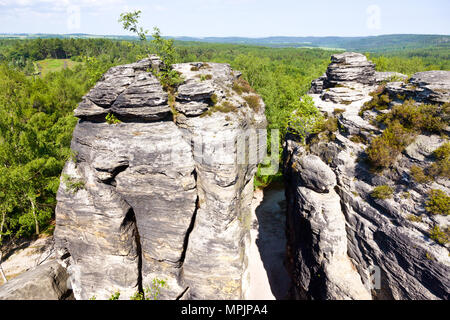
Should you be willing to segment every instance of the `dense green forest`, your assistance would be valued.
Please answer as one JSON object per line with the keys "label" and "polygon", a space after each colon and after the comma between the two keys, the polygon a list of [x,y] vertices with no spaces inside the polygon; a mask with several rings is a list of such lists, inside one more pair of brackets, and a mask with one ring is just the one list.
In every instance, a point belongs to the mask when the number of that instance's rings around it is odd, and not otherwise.
{"label": "dense green forest", "polygon": [[413,49],[389,51],[383,54],[377,53],[367,53],[368,58],[376,64],[378,71],[394,71],[403,73],[409,75],[422,71],[439,70],[450,70],[450,48],[430,48],[426,49]]}
{"label": "dense green forest", "polygon": [[[166,37],[182,42],[193,41],[207,43],[237,44],[244,45],[256,45],[270,47],[292,47],[332,48],[340,48],[347,51],[370,52],[386,53],[396,50],[425,49],[433,49],[437,48],[450,49],[450,36],[446,35],[394,34],[389,35],[372,36],[356,37],[338,37],[334,36],[322,37],[297,37],[277,36],[258,38],[236,37],[204,37],[200,38],[192,37]],[[86,39],[97,38],[117,40],[138,40],[138,36],[97,35],[81,34],[0,34],[0,37],[6,39],[24,39],[47,38],[72,39]]]}
{"label": "dense green forest", "polygon": [[[51,222],[54,215],[55,195],[59,185],[59,177],[65,161],[71,157],[70,144],[72,132],[77,120],[71,114],[82,98],[108,68],[115,65],[133,62],[145,56],[146,52],[153,52],[154,48],[151,42],[124,41],[103,39],[35,39],[31,40],[0,40],[0,233],[10,238],[25,237],[51,229]],[[270,128],[280,128],[283,135],[290,113],[302,106],[299,98],[308,92],[311,81],[324,73],[334,51],[302,48],[274,48],[244,45],[200,43],[194,42],[175,42],[175,58],[177,62],[207,61],[228,63],[236,70],[242,71],[243,75],[263,98],[267,106],[266,112]],[[433,50],[409,50],[379,55],[368,55],[378,64],[379,71],[397,71],[410,75],[419,71],[435,69],[450,70],[449,49],[437,48]],[[49,58],[58,59],[71,59],[80,63],[58,72],[37,75],[35,62]]]}

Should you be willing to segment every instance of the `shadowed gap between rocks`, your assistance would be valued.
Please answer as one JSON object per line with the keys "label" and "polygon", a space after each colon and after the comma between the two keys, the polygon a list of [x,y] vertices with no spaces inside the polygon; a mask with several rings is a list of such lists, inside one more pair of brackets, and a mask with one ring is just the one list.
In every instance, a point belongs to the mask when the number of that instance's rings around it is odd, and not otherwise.
{"label": "shadowed gap between rocks", "polygon": [[130,207],[129,211],[128,211],[122,224],[121,228],[126,228],[130,224],[134,225],[135,233],[135,238],[136,246],[138,261],[138,289],[139,293],[143,294],[144,292],[143,288],[142,263],[143,259],[142,254],[142,250],[139,231],[137,223],[136,216],[134,210]]}
{"label": "shadowed gap between rocks", "polygon": [[[189,238],[194,228],[197,214],[199,207],[199,198],[197,195],[195,209],[189,226],[186,232],[186,233],[183,244],[183,250],[180,259],[179,263],[179,267],[180,269],[183,265],[185,260],[187,250],[189,243]],[[197,182],[197,175],[195,171],[194,172],[194,177]]]}
{"label": "shadowed gap between rocks", "polygon": [[286,246],[287,242],[286,237],[286,204],[285,191],[283,185],[272,185],[263,190],[263,198],[261,202],[255,210],[257,227],[259,232],[256,240],[256,244],[266,275],[258,275],[256,270],[251,270],[250,277],[257,277],[266,276],[270,287],[271,293],[276,300],[284,300],[289,298],[289,290],[291,286],[291,280],[285,266],[286,260]]}
{"label": "shadowed gap between rocks", "polygon": [[[186,257],[186,253],[188,248],[189,242],[189,238],[195,226],[196,219],[198,210],[200,205],[199,204],[199,197],[197,194],[195,209],[191,219],[191,221],[186,233],[183,244],[183,250],[180,259],[178,267],[182,268]],[[186,295],[189,290],[189,287],[186,287],[185,290],[180,293],[176,298],[176,300],[180,300]],[[193,173],[196,184],[196,188],[197,186],[197,174],[196,170],[195,169]]]}

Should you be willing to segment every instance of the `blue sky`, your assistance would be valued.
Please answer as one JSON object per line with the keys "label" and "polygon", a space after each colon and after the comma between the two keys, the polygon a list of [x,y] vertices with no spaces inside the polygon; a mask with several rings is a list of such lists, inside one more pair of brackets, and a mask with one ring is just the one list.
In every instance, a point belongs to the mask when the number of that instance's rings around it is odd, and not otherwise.
{"label": "blue sky", "polygon": [[0,33],[78,33],[101,34],[128,34],[123,31],[117,21],[121,12],[138,9],[142,10],[141,24],[148,29],[158,26],[164,35],[181,36],[234,36],[255,37],[278,36],[359,36],[402,33],[435,34],[450,34],[450,0],[358,0],[241,0],[97,0],[0,0]]}

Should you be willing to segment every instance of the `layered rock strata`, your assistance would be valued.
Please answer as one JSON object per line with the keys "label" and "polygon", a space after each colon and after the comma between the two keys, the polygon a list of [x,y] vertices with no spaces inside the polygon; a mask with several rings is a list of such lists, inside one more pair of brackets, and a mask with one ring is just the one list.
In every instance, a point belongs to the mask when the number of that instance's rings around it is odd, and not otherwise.
{"label": "layered rock strata", "polygon": [[[407,95],[420,103],[449,103],[449,72],[435,71],[420,73],[413,76],[410,81],[387,83],[385,87],[392,100],[388,110],[359,112],[364,104],[372,99],[369,93],[379,89],[375,80],[386,83],[388,75],[376,76],[373,64],[352,52],[334,56],[326,76],[313,82],[311,93],[317,107],[328,116],[337,118],[339,130],[326,138],[309,136],[305,145],[296,135],[288,134],[284,149],[284,171],[287,201],[288,251],[290,271],[294,283],[293,294],[301,299],[449,299],[450,269],[449,244],[439,244],[429,237],[429,229],[438,224],[443,231],[449,228],[449,216],[427,214],[425,207],[430,189],[438,189],[450,194],[449,179],[439,177],[425,184],[416,183],[411,177],[410,168],[414,165],[424,168],[433,164],[432,152],[448,141],[449,127],[444,135],[422,134],[401,154],[394,166],[380,174],[374,174],[366,162],[362,161],[368,143],[383,131],[371,121],[377,113],[388,112],[392,106],[400,103],[398,95]],[[351,88],[360,99],[344,103],[336,99],[323,100],[330,96],[329,88]],[[394,191],[393,196],[386,199],[376,199],[370,195],[376,186],[389,185]],[[348,96],[348,92],[335,90],[337,96]],[[320,89],[320,83],[327,84]]]}
{"label": "layered rock strata", "polygon": [[[74,113],[80,119],[75,129],[71,147],[77,157],[65,166],[57,199],[55,240],[60,252],[64,255],[76,299],[107,298],[117,290],[124,299],[150,286],[155,279],[165,280],[168,286],[161,290],[160,299],[238,299],[245,297],[248,280],[246,255],[249,239],[249,229],[246,225],[253,193],[253,180],[257,165],[265,155],[266,146],[264,104],[260,97],[253,93],[236,93],[232,88],[241,73],[234,73],[227,64],[179,64],[173,66],[183,80],[179,86],[166,91],[151,71],[165,67],[154,57],[132,64],[111,68],[86,96]],[[250,108],[244,98],[249,95],[257,97],[258,108]],[[119,121],[106,122],[105,117],[109,114]]]}

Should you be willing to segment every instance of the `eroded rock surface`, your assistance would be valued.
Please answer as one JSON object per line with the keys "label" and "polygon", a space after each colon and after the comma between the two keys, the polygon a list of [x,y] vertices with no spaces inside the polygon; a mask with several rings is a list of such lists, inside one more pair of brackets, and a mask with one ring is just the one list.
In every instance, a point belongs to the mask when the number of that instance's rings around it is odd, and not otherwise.
{"label": "eroded rock surface", "polygon": [[403,80],[407,80],[408,78],[408,76],[397,72],[375,72],[376,81],[379,85],[380,84],[384,82],[391,82],[394,80],[399,80],[399,79]]}
{"label": "eroded rock surface", "polygon": [[[288,252],[295,297],[302,299],[449,299],[450,269],[449,244],[442,245],[429,238],[429,230],[437,224],[444,230],[449,227],[450,216],[431,215],[426,212],[425,207],[430,189],[439,189],[450,194],[448,179],[438,178],[425,184],[419,184],[411,179],[410,168],[414,165],[424,168],[431,165],[433,160],[431,153],[447,141],[449,136],[431,135],[418,135],[413,143],[399,156],[394,167],[380,174],[374,174],[365,162],[361,161],[368,143],[383,131],[371,121],[379,113],[367,111],[361,116],[360,111],[364,104],[373,98],[368,94],[378,88],[374,80],[375,70],[373,64],[352,53],[347,53],[333,57],[327,76],[332,79],[322,77],[312,83],[311,95],[317,107],[329,116],[337,116],[339,130],[325,140],[318,140],[306,146],[295,135],[287,134],[284,153],[284,170],[287,200]],[[417,102],[438,103],[449,102],[447,83],[448,72],[432,71],[414,75],[409,84],[398,82],[387,83],[386,89],[397,88],[391,95],[393,99],[398,100],[397,95],[414,98]],[[326,102],[327,88],[332,82],[335,89],[353,87],[362,98],[351,103],[339,103],[338,99]],[[381,185],[390,185],[394,191],[393,197],[385,200],[375,199],[370,195],[374,188]],[[388,79],[399,80],[399,74],[394,78],[390,75],[376,76],[379,83]],[[319,91],[322,82],[325,86]]]}
{"label": "eroded rock surface", "polygon": [[329,84],[325,87],[334,87],[339,84],[353,82],[369,85],[373,85],[376,81],[374,64],[368,60],[363,54],[358,53],[346,52],[347,53],[337,54],[332,56],[331,63],[328,68],[326,73],[327,77],[326,82]]}
{"label": "eroded rock surface", "polygon": [[388,93],[393,96],[404,96],[407,98],[411,98],[417,101],[434,104],[439,103],[444,103],[450,101],[450,71],[428,71],[426,72],[420,72],[413,75],[408,82],[404,81],[400,81],[389,83],[386,88]]}
{"label": "eroded rock surface", "polygon": [[59,300],[72,299],[73,297],[68,280],[69,276],[65,268],[55,260],[44,264],[43,264],[7,282],[7,283],[0,287],[0,300]]}
{"label": "eroded rock surface", "polygon": [[[241,73],[234,73],[227,64],[180,64],[172,66],[183,77],[183,83],[174,89],[171,105],[169,97],[151,71],[163,67],[158,59],[152,57],[130,65],[115,67],[109,70],[102,79],[84,98],[75,112],[80,119],[74,133],[71,147],[77,159],[66,164],[57,197],[55,241],[60,253],[64,255],[76,299],[107,298],[117,290],[125,300],[136,292],[151,285],[154,279],[167,280],[168,288],[162,289],[160,299],[238,299],[244,297],[249,282],[245,274],[247,267],[246,251],[249,245],[249,229],[245,225],[253,195],[253,180],[257,165],[265,155],[266,141],[265,130],[264,104],[262,100],[258,109],[251,109],[244,100],[245,94],[238,94],[231,89]],[[104,118],[109,112],[122,122],[109,125]],[[242,141],[254,142],[255,152],[240,148]],[[229,107],[225,110],[214,107],[225,104]]]}

